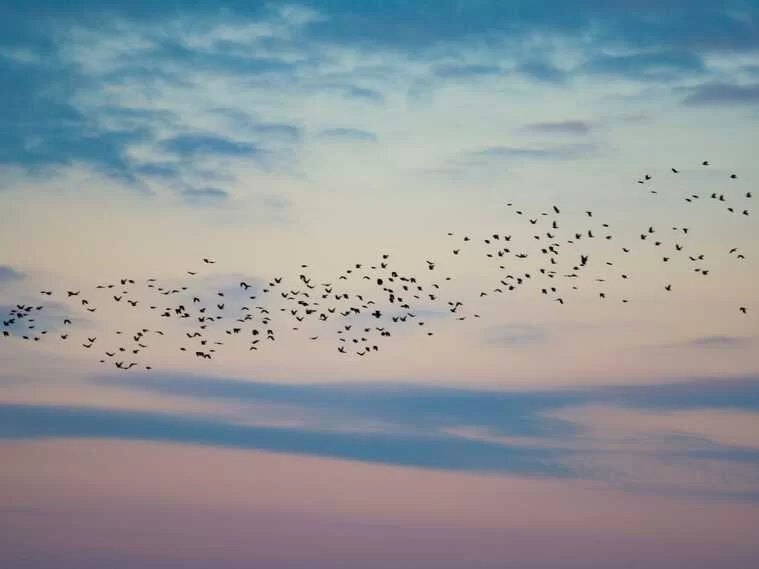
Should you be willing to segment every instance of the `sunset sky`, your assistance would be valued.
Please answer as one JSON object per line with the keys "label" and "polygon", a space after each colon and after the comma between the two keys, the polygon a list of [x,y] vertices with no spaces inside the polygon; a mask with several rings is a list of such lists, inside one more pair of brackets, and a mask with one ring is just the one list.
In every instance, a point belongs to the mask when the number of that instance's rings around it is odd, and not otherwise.
{"label": "sunset sky", "polygon": [[[759,208],[759,1],[315,0],[309,2],[0,0],[0,475],[0,564],[13,569],[259,569],[511,568],[520,569],[746,569],[759,557]],[[314,283],[312,302],[328,283],[352,300],[318,299],[339,312],[297,323],[290,310],[307,286],[300,273]],[[208,347],[187,336],[198,321],[158,315],[197,296],[226,319],[202,330]],[[412,303],[410,322],[392,323],[403,311],[382,292],[391,270],[416,278],[423,291],[396,292]],[[359,356],[346,337],[381,324],[373,309],[393,336],[370,341],[381,348]],[[269,324],[242,322],[243,334],[226,334],[243,306]],[[251,327],[276,329],[276,340],[251,345]],[[103,355],[126,342],[148,344],[138,355]],[[357,293],[377,303],[343,318]],[[224,339],[210,360],[193,355]],[[118,359],[136,364],[129,372],[114,367]],[[34,312],[11,322],[20,305]],[[540,251],[554,240],[561,254]]]}

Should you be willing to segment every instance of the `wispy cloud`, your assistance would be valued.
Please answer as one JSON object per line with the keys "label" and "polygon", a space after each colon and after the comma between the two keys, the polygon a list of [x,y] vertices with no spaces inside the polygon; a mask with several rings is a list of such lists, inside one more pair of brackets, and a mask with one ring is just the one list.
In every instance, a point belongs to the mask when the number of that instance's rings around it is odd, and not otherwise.
{"label": "wispy cloud", "polygon": [[351,433],[237,425],[206,418],[171,414],[84,408],[0,404],[0,438],[21,439],[76,437],[122,439],[262,450],[273,452],[295,453],[368,462],[450,470],[500,472],[537,476],[569,476],[569,471],[556,460],[567,451],[507,446],[448,435],[424,435],[369,433]]}
{"label": "wispy cloud", "polygon": [[[283,428],[267,425],[267,414],[232,414],[225,418],[83,408],[4,405],[0,414],[0,438],[99,437],[266,450],[446,470],[486,471],[536,476],[569,476],[606,481],[635,492],[654,488],[665,493],[668,488],[710,493],[710,497],[731,499],[739,490],[725,482],[717,487],[676,485],[657,478],[657,473],[683,472],[697,468],[708,474],[717,464],[732,477],[759,464],[759,440],[736,432],[735,424],[755,425],[759,418],[759,378],[706,379],[674,384],[637,385],[510,392],[380,383],[364,384],[289,385],[164,374],[157,376],[116,376],[96,380],[99,385],[114,386],[168,396],[228,402],[239,410],[248,405],[273,409],[279,418],[293,419],[298,428]],[[750,485],[742,491],[755,492],[758,487]]]}
{"label": "wispy cloud", "polygon": [[452,78],[469,79],[479,77],[484,77],[496,75],[500,75],[504,72],[501,67],[496,65],[478,64],[441,64],[433,67],[433,73],[437,76],[443,78]]}
{"label": "wispy cloud", "polygon": [[695,54],[687,52],[670,52],[639,53],[620,55],[599,55],[591,59],[580,67],[582,71],[594,74],[607,75],[630,78],[638,80],[653,80],[658,81],[674,79],[684,74],[703,74],[706,70],[705,66],[700,57]]}
{"label": "wispy cloud", "polygon": [[568,79],[569,75],[566,71],[548,62],[529,61],[517,65],[516,71],[534,80],[551,84],[559,84],[563,83]]}
{"label": "wispy cloud", "polygon": [[752,344],[754,340],[750,337],[722,335],[711,335],[697,338],[688,341],[687,345],[699,347],[745,347]]}
{"label": "wispy cloud", "polygon": [[589,134],[591,130],[591,126],[587,121],[571,120],[550,122],[542,122],[532,123],[524,126],[523,130],[536,133],[553,134],[584,135]]}
{"label": "wispy cloud", "polygon": [[529,325],[509,325],[491,329],[486,333],[485,338],[486,343],[513,346],[529,346],[547,343],[549,336],[545,328]]}
{"label": "wispy cloud", "polygon": [[511,160],[526,159],[549,160],[561,160],[568,159],[592,153],[596,148],[594,144],[567,144],[562,145],[535,147],[497,146],[486,148],[471,152],[466,156],[473,160]]}
{"label": "wispy cloud", "polygon": [[208,187],[206,188],[192,188],[183,190],[182,195],[185,200],[188,203],[192,205],[211,205],[221,203],[229,199],[229,193],[219,188]]}
{"label": "wispy cloud", "polygon": [[731,105],[759,105],[759,84],[754,84],[742,85],[722,83],[708,83],[693,88],[691,93],[683,99],[683,104],[688,106]]}
{"label": "wispy cloud", "polygon": [[8,266],[0,265],[0,285],[6,283],[23,279],[25,275],[22,273]]}
{"label": "wispy cloud", "polygon": [[331,128],[322,130],[319,134],[320,137],[336,141],[353,142],[377,142],[378,138],[374,133],[365,130],[352,128]]}
{"label": "wispy cloud", "polygon": [[256,147],[248,143],[234,141],[213,135],[179,135],[160,142],[159,148],[170,153],[176,154],[183,158],[190,158],[200,155],[207,156],[211,155],[232,156],[247,156],[254,155],[258,151]]}

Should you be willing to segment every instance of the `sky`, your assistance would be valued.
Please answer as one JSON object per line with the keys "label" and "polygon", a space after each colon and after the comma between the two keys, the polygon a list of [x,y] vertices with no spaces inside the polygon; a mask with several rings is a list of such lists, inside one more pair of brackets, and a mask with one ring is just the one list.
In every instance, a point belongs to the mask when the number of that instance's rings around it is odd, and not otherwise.
{"label": "sky", "polygon": [[[759,3],[754,0],[561,1],[317,0],[300,2],[5,0],[0,9],[0,317],[0,454],[0,555],[13,568],[283,569],[356,568],[668,569],[674,567],[744,569],[759,555],[759,288],[756,149],[759,138]],[[192,296],[226,319],[203,328],[173,308],[197,310]],[[314,301],[326,286],[352,298],[329,299],[310,317],[296,299]],[[410,306],[405,311],[379,288],[391,284]],[[372,335],[367,352],[348,338],[366,328]],[[144,341],[140,355],[104,353]],[[231,330],[243,304],[253,317]],[[393,336],[374,339],[381,323]],[[208,345],[186,335],[200,329]],[[361,302],[361,314],[339,313]],[[330,303],[341,308],[315,320]]]}

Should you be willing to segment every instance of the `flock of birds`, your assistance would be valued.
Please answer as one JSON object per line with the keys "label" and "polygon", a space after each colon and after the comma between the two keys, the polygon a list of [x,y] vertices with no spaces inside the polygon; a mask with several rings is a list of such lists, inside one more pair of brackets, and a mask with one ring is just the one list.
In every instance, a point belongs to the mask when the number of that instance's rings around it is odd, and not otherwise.
{"label": "flock of birds", "polygon": [[[241,342],[251,353],[276,340],[283,327],[282,316],[290,320],[284,326],[296,331],[305,331],[310,342],[334,339],[337,352],[362,358],[379,351],[382,344],[404,327],[423,330],[429,337],[435,334],[424,315],[446,315],[459,321],[481,317],[461,299],[448,297],[446,284],[454,278],[441,272],[440,266],[451,267],[447,260],[427,260],[414,275],[395,269],[387,252],[366,263],[354,263],[332,280],[315,282],[304,263],[296,281],[290,282],[279,276],[261,284],[242,281],[233,290],[200,290],[191,286],[205,273],[198,268],[188,270],[181,285],[162,283],[153,277],[140,281],[126,277],[115,282],[98,284],[91,290],[39,291],[44,298],[59,298],[88,315],[110,303],[135,312],[148,311],[157,325],[115,330],[110,338],[73,332],[78,319],[70,307],[61,317],[46,317],[45,303],[15,304],[0,321],[0,337],[34,343],[54,339],[97,353],[99,362],[122,370],[154,368],[146,357],[171,333],[179,334],[181,345],[162,349],[176,349],[202,361],[216,358],[232,341]],[[495,295],[510,295],[526,287],[560,305],[570,301],[573,292],[593,286],[593,294],[603,301],[630,302],[629,297],[616,295],[614,282],[634,278],[631,272],[618,268],[617,258],[599,259],[589,251],[589,243],[620,240],[608,223],[598,222],[593,210],[584,210],[582,227],[566,228],[558,205],[531,215],[509,203],[505,206],[528,221],[532,235],[491,232],[477,238],[448,232],[450,256],[478,255],[488,260],[499,275],[497,282],[477,294],[478,298]],[[689,250],[690,228],[681,225],[663,229],[648,225],[629,241],[655,251],[662,264],[687,263],[695,276],[703,277],[711,274],[704,253]],[[685,201],[712,200],[736,215],[749,216],[750,192],[735,192],[731,189],[725,193],[687,194]],[[725,252],[737,262],[746,261],[745,253],[736,247]],[[628,241],[614,248],[618,255],[627,255],[635,247]],[[635,182],[649,186],[654,177],[647,173]],[[212,258],[202,258],[202,268],[209,268],[216,263]],[[736,313],[748,315],[748,306],[737,304]],[[664,294],[673,292],[672,283],[662,282]],[[162,325],[161,320],[171,321],[179,326]],[[737,180],[737,174],[729,174],[729,180]],[[671,176],[681,171],[671,168]]]}

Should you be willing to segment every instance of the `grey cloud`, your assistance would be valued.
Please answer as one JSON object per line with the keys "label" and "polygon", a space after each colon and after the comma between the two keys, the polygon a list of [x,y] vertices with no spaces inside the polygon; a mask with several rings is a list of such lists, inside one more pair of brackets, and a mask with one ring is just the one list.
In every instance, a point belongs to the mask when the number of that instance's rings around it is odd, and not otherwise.
{"label": "grey cloud", "polygon": [[377,142],[377,137],[374,133],[356,128],[331,128],[322,130],[319,134],[320,137],[331,139],[338,141],[355,142]]}
{"label": "grey cloud", "polygon": [[454,78],[472,78],[499,75],[503,73],[501,67],[495,65],[477,64],[444,64],[433,67],[433,73],[438,77],[451,79]]}
{"label": "grey cloud", "polygon": [[530,61],[518,65],[514,70],[532,79],[542,82],[556,84],[564,83],[568,76],[567,72],[547,62]]}
{"label": "grey cloud", "polygon": [[288,199],[277,196],[266,196],[260,200],[263,205],[268,208],[281,211],[285,210],[292,207],[292,202]]}
{"label": "grey cloud", "polygon": [[712,335],[698,338],[688,341],[687,345],[702,347],[744,347],[752,344],[753,342],[752,338],[748,337],[721,335]]}
{"label": "grey cloud", "polygon": [[470,156],[478,158],[515,159],[523,158],[530,159],[546,159],[550,160],[571,158],[590,153],[596,146],[589,144],[574,144],[549,147],[508,147],[504,146],[492,147],[470,153]]}
{"label": "grey cloud", "polygon": [[261,450],[309,455],[376,463],[455,471],[508,472],[534,476],[567,477],[572,473],[558,460],[570,451],[504,445],[443,434],[433,435],[327,431],[239,425],[200,416],[89,408],[0,404],[0,438],[15,439],[39,439],[69,437],[108,438]]}
{"label": "grey cloud", "polygon": [[304,93],[313,92],[317,93],[323,91],[334,93],[346,98],[378,104],[384,103],[385,99],[384,95],[379,91],[370,88],[347,84],[324,83],[326,84],[318,84],[304,89]]}
{"label": "grey cloud", "polygon": [[683,104],[689,106],[728,105],[755,105],[759,104],[759,83],[755,83],[746,85],[741,85],[722,83],[711,83],[695,87],[690,94],[683,99]]}
{"label": "grey cloud", "polygon": [[210,155],[231,156],[250,156],[256,154],[259,150],[254,146],[246,142],[233,141],[216,135],[204,134],[183,134],[164,140],[159,143],[160,148],[184,158],[200,155],[206,156]]}
{"label": "grey cloud", "polygon": [[187,202],[193,205],[217,204],[224,201],[228,200],[229,196],[228,192],[218,188],[208,187],[206,188],[190,188],[182,191],[182,196],[185,200]]}
{"label": "grey cloud", "polygon": [[700,74],[705,73],[706,69],[702,59],[696,54],[689,52],[675,52],[663,51],[661,52],[649,52],[621,55],[610,55],[604,54],[595,56],[575,70],[593,74],[623,77],[639,80],[647,80],[662,81],[671,80],[686,74]]}
{"label": "grey cloud", "polygon": [[24,278],[24,274],[8,266],[4,265],[0,265],[0,284],[20,280]]}
{"label": "grey cloud", "polygon": [[527,346],[546,343],[548,340],[548,333],[544,328],[528,325],[511,325],[507,326],[497,327],[488,331],[485,336],[485,342],[491,344],[496,344],[512,346]]}
{"label": "grey cloud", "polygon": [[350,86],[343,89],[346,95],[352,98],[362,99],[377,103],[381,103],[384,102],[384,95],[378,91],[371,89],[354,86]]}
{"label": "grey cloud", "polygon": [[588,122],[576,120],[566,120],[568,121],[550,122],[546,122],[532,123],[525,126],[524,130],[537,133],[556,134],[562,134],[583,135],[587,134],[592,130]]}

